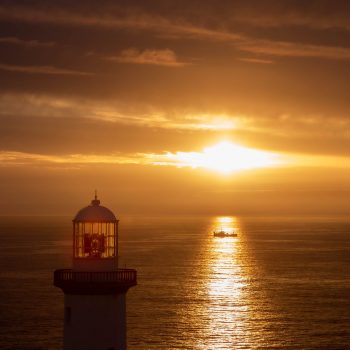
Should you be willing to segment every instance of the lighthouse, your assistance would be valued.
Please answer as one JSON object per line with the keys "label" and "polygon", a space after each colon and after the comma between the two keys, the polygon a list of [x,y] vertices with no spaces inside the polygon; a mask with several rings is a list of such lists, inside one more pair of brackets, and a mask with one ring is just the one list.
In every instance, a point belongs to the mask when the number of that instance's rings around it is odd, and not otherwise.
{"label": "lighthouse", "polygon": [[101,205],[96,193],[90,205],[80,210],[73,219],[72,264],[72,269],[62,269],[54,271],[54,285],[62,289],[64,293],[64,350],[122,350],[126,349],[126,294],[129,288],[137,284],[136,269],[118,269],[118,225],[119,221],[111,210]]}

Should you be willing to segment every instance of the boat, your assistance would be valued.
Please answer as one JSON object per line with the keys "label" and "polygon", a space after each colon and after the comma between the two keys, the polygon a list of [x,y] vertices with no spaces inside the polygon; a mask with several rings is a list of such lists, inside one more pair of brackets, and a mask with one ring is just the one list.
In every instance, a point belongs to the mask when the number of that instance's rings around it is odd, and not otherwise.
{"label": "boat", "polygon": [[237,233],[233,232],[234,233],[229,233],[223,230],[219,230],[221,231],[214,231],[213,233],[214,237],[237,237],[238,235]]}

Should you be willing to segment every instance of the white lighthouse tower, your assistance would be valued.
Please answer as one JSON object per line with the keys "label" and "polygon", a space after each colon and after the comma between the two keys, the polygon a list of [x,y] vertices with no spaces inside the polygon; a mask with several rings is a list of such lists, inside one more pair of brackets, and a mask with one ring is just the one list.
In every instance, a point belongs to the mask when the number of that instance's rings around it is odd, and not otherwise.
{"label": "white lighthouse tower", "polygon": [[73,264],[72,269],[63,269],[54,271],[54,285],[62,289],[64,293],[64,350],[126,350],[126,294],[129,288],[137,284],[136,269],[118,269],[118,221],[112,211],[101,205],[96,194],[90,205],[80,210],[73,220]]}

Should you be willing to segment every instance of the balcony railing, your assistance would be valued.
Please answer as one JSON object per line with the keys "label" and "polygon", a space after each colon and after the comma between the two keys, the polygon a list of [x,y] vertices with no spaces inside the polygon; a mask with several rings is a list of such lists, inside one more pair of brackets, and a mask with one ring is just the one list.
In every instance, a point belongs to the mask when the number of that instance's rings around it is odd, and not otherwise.
{"label": "balcony railing", "polygon": [[65,291],[73,291],[77,292],[86,290],[87,291],[110,290],[127,289],[137,284],[137,274],[136,270],[130,269],[118,269],[114,271],[74,271],[70,269],[62,269],[54,271],[54,285],[61,288]]}

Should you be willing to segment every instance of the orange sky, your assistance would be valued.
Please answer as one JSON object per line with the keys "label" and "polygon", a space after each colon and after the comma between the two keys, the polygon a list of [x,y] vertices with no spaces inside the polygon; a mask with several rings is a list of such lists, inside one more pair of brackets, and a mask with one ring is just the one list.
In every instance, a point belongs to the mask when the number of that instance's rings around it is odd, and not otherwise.
{"label": "orange sky", "polygon": [[[88,202],[97,187],[103,203],[122,213],[227,214],[281,215],[296,214],[317,215],[350,214],[350,105],[348,95],[350,84],[350,4],[344,1],[186,1],[138,1],[0,1],[0,129],[1,189],[0,208],[2,215],[71,214]],[[222,141],[274,155],[285,160],[272,166],[230,172],[223,174],[212,169],[193,168],[182,160],[193,156],[201,158],[203,163],[203,149],[214,146]],[[242,165],[245,155],[239,154],[222,160]]]}

